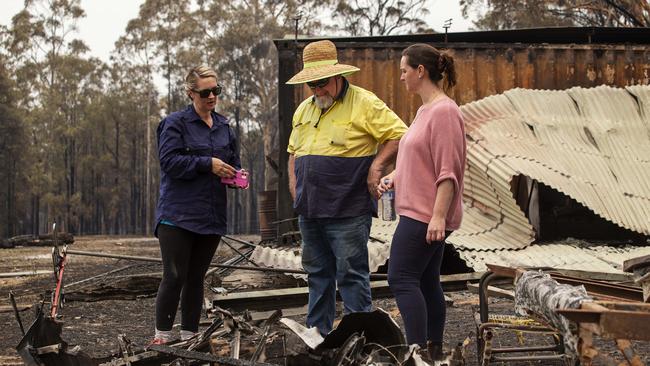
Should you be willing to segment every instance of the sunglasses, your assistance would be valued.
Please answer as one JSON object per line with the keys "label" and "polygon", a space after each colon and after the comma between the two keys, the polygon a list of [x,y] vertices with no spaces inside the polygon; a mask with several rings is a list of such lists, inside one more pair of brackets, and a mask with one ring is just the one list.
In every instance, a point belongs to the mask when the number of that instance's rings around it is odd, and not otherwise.
{"label": "sunglasses", "polygon": [[330,78],[329,77],[327,78],[321,79],[309,82],[307,82],[308,87],[311,89],[322,88],[326,86],[329,82]]}
{"label": "sunglasses", "polygon": [[209,97],[211,93],[215,95],[216,96],[220,95],[222,91],[222,86],[218,83],[216,87],[199,90],[192,89],[192,91],[198,94],[202,98],[207,98]]}

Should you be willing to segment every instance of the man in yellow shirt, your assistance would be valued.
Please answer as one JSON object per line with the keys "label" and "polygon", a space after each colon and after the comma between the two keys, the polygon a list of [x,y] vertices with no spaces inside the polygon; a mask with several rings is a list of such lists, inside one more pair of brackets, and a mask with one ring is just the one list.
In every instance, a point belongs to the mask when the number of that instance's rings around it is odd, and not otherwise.
{"label": "man in yellow shirt", "polygon": [[[344,77],[360,69],[353,66],[338,63],[336,47],[330,40],[308,43],[303,52],[304,69],[290,79],[287,84],[307,84],[314,95],[301,102],[294,115],[289,143],[289,187],[299,219],[299,225],[302,237],[302,264],[308,274],[309,298],[307,326],[316,326],[323,335],[331,331],[335,315],[335,303],[337,286],[343,300],[345,313],[370,311],[372,307],[370,289],[367,244],[369,236],[372,216],[376,211],[376,187],[387,166],[394,161],[401,136],[406,132],[407,127],[401,119],[371,92],[350,84]],[[377,153],[379,144],[383,147]]]}

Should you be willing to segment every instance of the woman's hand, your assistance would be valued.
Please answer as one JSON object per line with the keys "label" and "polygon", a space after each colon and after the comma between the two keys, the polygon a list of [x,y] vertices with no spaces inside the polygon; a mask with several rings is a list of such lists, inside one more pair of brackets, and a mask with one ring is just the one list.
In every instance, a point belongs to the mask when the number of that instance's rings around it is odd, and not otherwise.
{"label": "woman's hand", "polygon": [[212,160],[212,170],[211,168],[212,173],[218,176],[226,178],[232,178],[235,174],[235,169],[231,166],[221,160],[217,158],[213,157]]}
{"label": "woman's hand", "polygon": [[426,241],[429,245],[437,241],[443,241],[445,238],[445,218],[432,217],[427,228]]}
{"label": "woman's hand", "polygon": [[376,188],[377,194],[377,198],[380,198],[383,194],[385,192],[390,189],[393,189],[394,185],[393,176],[394,176],[394,172],[391,173],[383,177],[379,180],[379,183]]}

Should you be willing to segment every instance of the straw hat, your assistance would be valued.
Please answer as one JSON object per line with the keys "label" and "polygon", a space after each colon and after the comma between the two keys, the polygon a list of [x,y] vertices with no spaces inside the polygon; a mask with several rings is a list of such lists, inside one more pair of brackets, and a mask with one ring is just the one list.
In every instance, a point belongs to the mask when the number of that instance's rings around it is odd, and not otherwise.
{"label": "straw hat", "polygon": [[337,75],[341,75],[346,76],[360,70],[360,69],[354,66],[342,64],[338,63],[336,46],[329,39],[310,43],[304,48],[303,55],[303,61],[304,65],[302,70],[291,78],[286,84],[299,84],[326,78]]}

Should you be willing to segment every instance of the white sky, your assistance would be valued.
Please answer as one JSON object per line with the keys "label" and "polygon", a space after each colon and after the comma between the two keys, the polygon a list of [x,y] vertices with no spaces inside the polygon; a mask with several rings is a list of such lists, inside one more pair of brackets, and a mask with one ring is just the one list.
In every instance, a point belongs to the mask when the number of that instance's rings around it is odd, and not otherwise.
{"label": "white sky", "polygon": [[[78,23],[79,31],[77,37],[83,40],[89,47],[91,55],[108,62],[110,54],[114,47],[114,43],[124,31],[129,20],[136,17],[143,0],[81,0],[81,5],[87,15]],[[426,20],[430,27],[439,32],[443,31],[442,25],[446,19],[453,18],[453,24],[449,31],[454,32],[467,31],[471,25],[471,21],[461,18],[459,0],[430,0],[430,13]],[[0,0],[0,24],[10,25],[12,17],[23,8],[24,0]]]}
{"label": "white sky", "polygon": [[[81,0],[81,5],[86,13],[86,17],[82,18],[78,24],[79,32],[75,37],[82,39],[90,49],[90,54],[101,59],[107,63],[109,60],[110,52],[113,50],[115,41],[124,33],[127,24],[130,19],[137,17],[140,4],[144,1],[132,0]],[[0,24],[6,25],[10,25],[12,17],[24,8],[24,0],[0,0],[1,5],[0,18]]]}

